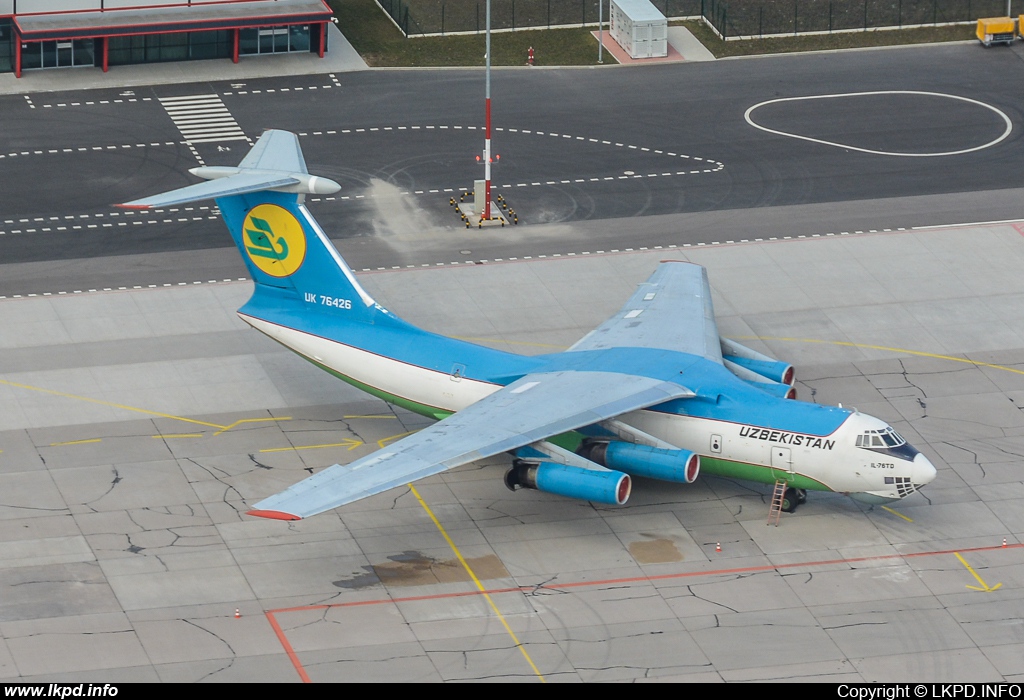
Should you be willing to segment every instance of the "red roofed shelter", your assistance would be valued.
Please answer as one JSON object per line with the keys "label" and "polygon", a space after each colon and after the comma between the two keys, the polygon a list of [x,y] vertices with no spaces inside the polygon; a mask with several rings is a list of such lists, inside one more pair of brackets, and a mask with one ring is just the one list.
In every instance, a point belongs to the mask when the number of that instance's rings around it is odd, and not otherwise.
{"label": "red roofed shelter", "polygon": [[264,55],[295,52],[315,52],[322,58],[327,48],[327,25],[333,13],[323,0],[263,0],[191,1],[180,3],[139,0],[0,0],[0,71],[13,71],[18,78],[27,69],[93,66],[107,70],[108,66],[230,57],[237,64],[240,55]]}

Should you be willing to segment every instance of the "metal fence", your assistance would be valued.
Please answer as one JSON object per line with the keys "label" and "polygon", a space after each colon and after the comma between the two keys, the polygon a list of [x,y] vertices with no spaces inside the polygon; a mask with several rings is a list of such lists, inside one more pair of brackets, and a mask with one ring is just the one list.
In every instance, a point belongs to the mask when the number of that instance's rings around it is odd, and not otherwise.
{"label": "metal fence", "polygon": [[[486,0],[375,0],[407,36],[429,34],[480,32],[485,30]],[[491,30],[541,29],[555,27],[596,25],[599,17],[598,0],[491,0]],[[668,17],[699,17],[705,0],[652,0],[653,4]],[[609,16],[609,0],[603,0],[603,17],[607,24]]]}
{"label": "metal fence", "polygon": [[[848,31],[973,22],[982,17],[1004,16],[1007,11],[1007,0],[705,0],[703,18],[724,38],[781,35],[796,35],[802,33]],[[1018,13],[1024,12],[1024,0],[1012,0],[1010,9]]]}
{"label": "metal fence", "polygon": [[[1008,0],[651,0],[656,8],[669,18],[701,18],[724,38],[751,37],[945,24],[977,21],[978,17],[1004,16]],[[407,36],[481,32],[485,30],[486,0],[375,0]],[[491,30],[506,30],[595,25],[598,21],[598,2],[604,2],[603,16],[606,23],[609,17],[609,0],[491,0]],[[1012,0],[1012,11],[1024,14],[1024,0]]]}

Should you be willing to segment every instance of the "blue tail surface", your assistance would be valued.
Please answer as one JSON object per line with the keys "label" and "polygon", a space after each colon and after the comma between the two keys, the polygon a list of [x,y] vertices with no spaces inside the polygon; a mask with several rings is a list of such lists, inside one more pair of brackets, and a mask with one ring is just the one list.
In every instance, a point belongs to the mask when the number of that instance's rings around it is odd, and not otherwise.
{"label": "blue tail surface", "polygon": [[214,198],[255,285],[255,293],[246,308],[276,306],[293,300],[326,312],[341,312],[346,320],[373,323],[394,317],[376,303],[357,281],[350,268],[305,206],[302,200],[307,193],[324,194],[339,191],[340,185],[324,178],[308,175],[297,137],[289,132],[273,130],[264,133],[238,167],[195,167],[191,172],[209,181],[120,205],[129,209],[149,209]]}

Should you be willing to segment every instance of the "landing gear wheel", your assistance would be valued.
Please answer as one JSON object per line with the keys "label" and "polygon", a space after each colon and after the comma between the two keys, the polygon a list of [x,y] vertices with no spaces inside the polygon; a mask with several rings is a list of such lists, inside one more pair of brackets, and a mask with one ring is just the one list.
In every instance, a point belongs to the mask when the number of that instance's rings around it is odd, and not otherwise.
{"label": "landing gear wheel", "polygon": [[804,504],[807,500],[807,493],[805,489],[796,489],[797,495],[797,499],[799,504]]}
{"label": "landing gear wheel", "polygon": [[784,494],[782,505],[782,511],[788,513],[794,512],[800,503],[798,492],[798,490],[793,488],[787,488]]}

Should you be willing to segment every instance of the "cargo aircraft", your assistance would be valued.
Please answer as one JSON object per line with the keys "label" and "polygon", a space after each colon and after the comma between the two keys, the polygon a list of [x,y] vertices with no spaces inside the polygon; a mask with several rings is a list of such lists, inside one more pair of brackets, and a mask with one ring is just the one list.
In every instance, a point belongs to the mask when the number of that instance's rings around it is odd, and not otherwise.
{"label": "cargo aircraft", "polygon": [[633,476],[691,484],[701,472],[784,487],[783,510],[792,511],[813,490],[839,492],[871,505],[904,499],[936,477],[930,461],[881,420],[853,410],[794,401],[794,368],[718,335],[706,269],[693,263],[663,261],[617,313],[563,353],[521,356],[430,333],[405,322],[372,299],[303,203],[305,193],[328,194],[340,190],[338,183],[308,173],[296,134],[273,129],[264,133],[238,167],[201,167],[190,171],[207,181],[118,206],[145,209],[214,198],[254,282],[254,294],[238,312],[244,321],[330,374],[390,403],[440,421],[347,465],[333,465],[256,504],[249,515],[294,521],[502,452],[514,457],[504,480],[510,489],[525,488],[606,504],[626,504]]}

